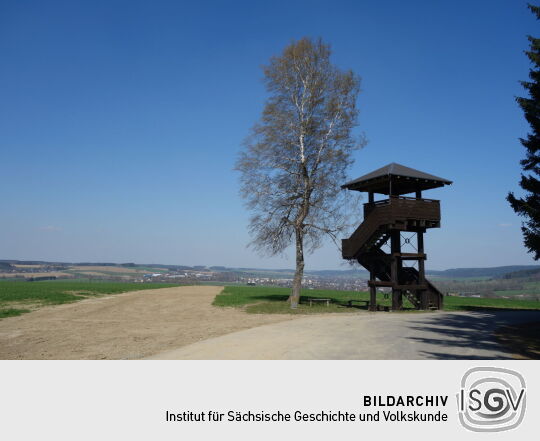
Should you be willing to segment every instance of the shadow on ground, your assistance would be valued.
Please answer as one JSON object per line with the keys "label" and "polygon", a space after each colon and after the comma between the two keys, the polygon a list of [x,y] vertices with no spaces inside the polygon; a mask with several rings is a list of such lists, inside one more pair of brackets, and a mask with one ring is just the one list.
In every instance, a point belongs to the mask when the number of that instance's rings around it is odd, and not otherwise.
{"label": "shadow on ground", "polygon": [[[287,295],[271,294],[266,295],[259,295],[251,296],[250,299],[252,303],[261,302],[267,302],[283,304],[288,300],[289,296]],[[331,305],[336,306],[344,307],[352,310],[362,310],[367,311],[368,309],[367,304],[361,304],[355,303],[349,306],[348,302],[339,297],[329,295],[331,296],[325,296],[324,299],[328,298]],[[321,296],[316,296],[302,295],[299,300],[299,303],[303,305],[309,305],[309,299],[321,299]]]}
{"label": "shadow on ground", "polygon": [[[338,306],[350,309],[351,311],[358,310],[368,311],[369,309],[367,303],[349,303],[349,299],[355,296],[345,296],[348,298],[344,300],[343,296],[335,296],[329,295],[323,297],[329,299],[331,304],[335,306]],[[272,294],[268,294],[266,295],[258,295],[250,296],[250,299],[254,302],[262,302],[283,303],[287,301],[290,295]],[[310,295],[303,295],[300,297],[299,304],[308,305],[311,298],[318,299],[323,298],[319,295],[312,296]],[[387,296],[383,301],[376,303],[381,311],[385,308],[388,310],[391,301]],[[418,311],[407,302],[403,305],[403,311],[407,312],[412,311]]]}
{"label": "shadow on ground", "polygon": [[495,334],[506,327],[521,323],[540,321],[540,311],[529,311],[483,310],[476,310],[467,314],[458,313],[434,314],[432,318],[423,317],[421,321],[413,321],[411,328],[438,337],[410,337],[412,340],[433,346],[433,350],[420,352],[428,359],[469,359],[473,360],[488,359],[515,359],[516,350],[509,344],[502,344]]}

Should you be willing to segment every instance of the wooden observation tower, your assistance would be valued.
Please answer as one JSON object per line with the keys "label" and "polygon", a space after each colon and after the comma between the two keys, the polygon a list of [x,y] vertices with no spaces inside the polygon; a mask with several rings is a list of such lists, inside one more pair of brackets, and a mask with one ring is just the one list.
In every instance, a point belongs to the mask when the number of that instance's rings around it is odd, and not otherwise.
{"label": "wooden observation tower", "polygon": [[[449,185],[451,181],[394,163],[392,163],[346,184],[342,188],[369,193],[368,203],[364,204],[364,220],[349,239],[342,240],[342,255],[344,259],[355,259],[370,272],[370,297],[369,310],[376,311],[376,287],[388,287],[392,289],[392,310],[400,310],[403,306],[403,294],[418,309],[441,309],[443,305],[443,294],[425,278],[425,269],[424,234],[428,228],[440,228],[440,201],[422,198],[422,191]],[[375,201],[375,194],[388,195],[387,199]],[[389,252],[385,252],[383,248],[389,246]],[[414,197],[406,197],[405,194],[414,194]],[[416,234],[416,246],[413,239]]]}

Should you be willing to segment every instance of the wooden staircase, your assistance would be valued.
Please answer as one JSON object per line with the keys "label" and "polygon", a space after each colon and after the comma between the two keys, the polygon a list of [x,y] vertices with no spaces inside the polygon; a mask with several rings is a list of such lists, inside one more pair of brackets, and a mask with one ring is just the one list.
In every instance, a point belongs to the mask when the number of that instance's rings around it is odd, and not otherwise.
{"label": "wooden staircase", "polygon": [[[428,228],[440,227],[440,208],[439,201],[391,196],[388,200],[364,205],[364,221],[349,238],[342,241],[342,250],[343,258],[356,260],[371,273],[370,286],[381,287],[390,287],[393,291],[405,296],[416,309],[441,309],[443,302],[443,295],[437,288],[426,279],[422,281],[418,269],[411,267],[403,266],[403,260],[425,260],[426,256],[422,253],[402,253],[399,243],[397,252],[386,253],[381,248],[395,234],[399,235],[401,231],[416,232],[422,234]],[[392,275],[392,264],[396,273]]]}

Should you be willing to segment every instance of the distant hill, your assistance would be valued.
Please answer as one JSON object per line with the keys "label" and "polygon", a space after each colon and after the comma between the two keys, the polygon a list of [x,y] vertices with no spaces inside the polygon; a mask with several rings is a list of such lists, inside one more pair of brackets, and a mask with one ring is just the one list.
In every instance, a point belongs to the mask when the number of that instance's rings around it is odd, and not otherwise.
{"label": "distant hill", "polygon": [[[426,274],[429,275],[444,278],[472,278],[476,277],[503,278],[526,277],[540,273],[540,266],[532,265],[515,265],[511,266],[492,267],[482,268],[458,268],[443,270],[426,270]],[[306,271],[306,274],[310,274],[327,277],[368,277],[369,273],[365,270],[361,269],[352,269],[348,270],[330,270]]]}
{"label": "distant hill", "polygon": [[[76,263],[36,261],[4,260],[0,260],[0,264],[4,270],[12,269],[14,264],[32,264],[66,266],[70,265],[85,266],[111,266],[133,268],[139,267],[160,268],[174,270],[189,270],[202,271],[207,270],[219,272],[234,272],[249,277],[291,278],[294,274],[294,269],[236,268],[221,266],[214,266],[208,267],[200,265],[191,266],[181,265],[159,264],[118,263],[103,262],[82,262]],[[516,278],[540,275],[540,265],[513,265],[507,266],[480,268],[454,268],[441,271],[427,269],[426,274],[435,277],[452,279],[453,278]],[[331,278],[361,278],[368,279],[369,273],[360,267],[340,270],[306,270],[304,275]]]}
{"label": "distant hill", "polygon": [[347,277],[351,278],[358,277],[369,277],[369,273],[364,269],[354,268],[355,269],[341,270],[322,270],[306,271],[306,274],[310,274],[315,275],[322,277]]}
{"label": "distant hill", "polygon": [[507,279],[520,278],[535,277],[540,277],[540,267],[535,267],[531,269],[526,269],[507,273],[501,276],[501,278]]}
{"label": "distant hill", "polygon": [[[498,278],[503,277],[508,274],[512,274],[523,271],[540,271],[540,266],[530,265],[515,265],[511,266],[492,267],[482,268],[458,268],[443,270],[427,270],[425,274],[442,278],[468,278],[481,277]],[[368,278],[369,274],[366,270],[358,268],[341,270],[306,270],[304,274],[315,276],[331,278],[339,278],[343,277],[350,278]],[[284,275],[294,274],[294,269],[268,269],[240,268],[232,269],[227,267],[226,271],[237,271],[245,273],[280,273]],[[525,273],[520,277],[528,277]],[[516,278],[521,276],[512,276]]]}
{"label": "distant hill", "polygon": [[497,278],[505,276],[506,274],[524,271],[540,270],[540,266],[536,265],[517,265],[513,266],[490,267],[484,268],[458,268],[441,271],[427,271],[425,273],[445,278],[482,277],[486,277]]}

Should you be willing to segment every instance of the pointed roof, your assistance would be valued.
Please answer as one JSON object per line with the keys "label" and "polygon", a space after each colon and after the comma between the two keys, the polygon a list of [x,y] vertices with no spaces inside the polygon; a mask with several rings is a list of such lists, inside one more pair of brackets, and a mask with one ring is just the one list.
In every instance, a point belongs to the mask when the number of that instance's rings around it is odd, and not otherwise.
{"label": "pointed roof", "polygon": [[452,184],[452,181],[395,163],[391,163],[387,165],[347,183],[341,187],[345,189],[378,193],[389,194],[390,181],[392,183],[392,193],[395,195],[411,193],[417,191],[430,189]]}

